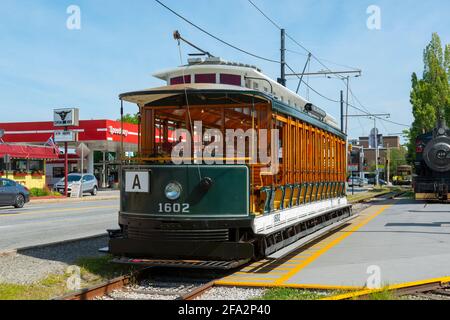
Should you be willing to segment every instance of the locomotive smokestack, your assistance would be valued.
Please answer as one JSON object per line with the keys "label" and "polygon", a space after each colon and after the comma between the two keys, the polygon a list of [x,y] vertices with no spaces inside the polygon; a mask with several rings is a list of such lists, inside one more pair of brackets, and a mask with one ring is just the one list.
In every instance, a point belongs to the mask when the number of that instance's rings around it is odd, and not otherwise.
{"label": "locomotive smokestack", "polygon": [[439,136],[446,135],[448,128],[446,122],[445,117],[443,113],[443,110],[439,110],[438,114],[437,125],[435,131],[435,136]]}

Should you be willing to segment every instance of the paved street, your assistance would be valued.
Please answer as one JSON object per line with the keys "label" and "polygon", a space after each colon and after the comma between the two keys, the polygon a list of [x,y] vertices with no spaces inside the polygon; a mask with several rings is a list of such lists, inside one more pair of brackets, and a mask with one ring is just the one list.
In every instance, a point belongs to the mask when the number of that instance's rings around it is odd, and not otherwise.
{"label": "paved street", "polygon": [[94,201],[63,203],[29,204],[23,209],[15,209],[11,207],[0,208],[0,251],[20,248],[96,235],[107,232],[106,229],[117,228],[119,200],[103,200],[101,201]]}

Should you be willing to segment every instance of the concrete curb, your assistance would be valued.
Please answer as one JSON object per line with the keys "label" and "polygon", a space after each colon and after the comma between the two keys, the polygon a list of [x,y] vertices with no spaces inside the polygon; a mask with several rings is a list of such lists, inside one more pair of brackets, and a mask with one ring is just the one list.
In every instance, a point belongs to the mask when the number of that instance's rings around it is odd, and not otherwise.
{"label": "concrete curb", "polygon": [[31,199],[30,203],[32,204],[63,203],[63,202],[68,203],[90,202],[98,201],[115,200],[121,199],[120,198],[120,196],[105,196],[103,197],[99,197],[79,198],[71,198],[51,199]]}
{"label": "concrete curb", "polygon": [[85,237],[60,241],[44,244],[32,246],[24,247],[16,249],[4,250],[6,251],[0,251],[0,257],[13,256],[21,252],[40,249],[50,247],[69,244],[84,241],[93,240],[105,237],[108,237],[108,233],[105,232],[104,234],[101,234]]}

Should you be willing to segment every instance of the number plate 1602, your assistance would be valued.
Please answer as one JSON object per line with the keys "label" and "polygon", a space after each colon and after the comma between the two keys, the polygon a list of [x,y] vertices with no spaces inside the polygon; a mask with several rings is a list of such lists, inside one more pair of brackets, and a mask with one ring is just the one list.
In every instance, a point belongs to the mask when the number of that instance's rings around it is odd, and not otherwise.
{"label": "number plate 1602", "polygon": [[190,205],[186,203],[181,203],[183,204],[177,203],[159,203],[159,213],[190,213]]}

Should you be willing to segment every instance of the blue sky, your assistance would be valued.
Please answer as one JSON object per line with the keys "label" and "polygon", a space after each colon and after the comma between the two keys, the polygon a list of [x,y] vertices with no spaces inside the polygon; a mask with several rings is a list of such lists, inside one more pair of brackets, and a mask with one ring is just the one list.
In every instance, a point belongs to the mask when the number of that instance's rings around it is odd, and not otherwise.
{"label": "blue sky", "polygon": [[[118,93],[161,85],[160,81],[151,77],[154,72],[179,65],[180,61],[172,32],[177,29],[188,39],[223,59],[255,64],[275,80],[279,75],[279,66],[240,53],[213,40],[174,16],[152,0],[132,0],[127,2],[116,0],[19,0],[0,0],[0,95],[0,122],[50,120],[53,107],[79,107],[82,119],[107,118],[117,119],[119,111]],[[450,2],[446,0],[421,1],[417,0],[253,0],[292,36],[319,57],[332,69],[339,70],[343,68],[335,63],[363,69],[363,77],[352,80],[351,86],[359,100],[372,112],[392,114],[392,120],[408,124],[413,120],[409,100],[411,72],[423,73],[422,53],[433,32],[438,32],[444,43],[450,43]],[[275,60],[279,59],[279,31],[259,14],[246,0],[182,0],[162,0],[168,5],[216,35],[244,49]],[[327,96],[337,99],[343,83],[335,79],[318,78],[310,80],[311,86]],[[81,7],[82,30],[71,31],[66,28],[67,8],[71,4]],[[365,26],[369,15],[365,12],[371,4],[381,8],[381,30],[370,30]],[[302,49],[288,39],[287,48],[303,54],[288,53],[288,63],[300,71],[306,59]],[[351,119],[349,124],[350,136],[367,135],[372,125],[372,121]],[[338,118],[340,107],[310,92],[310,100]],[[386,123],[379,128],[384,134],[401,132],[404,128]],[[310,71],[318,71],[323,67],[314,61]],[[127,105],[127,112],[136,111],[132,105]],[[297,81],[289,81],[288,85],[294,89]],[[307,94],[303,86],[302,95]]]}

